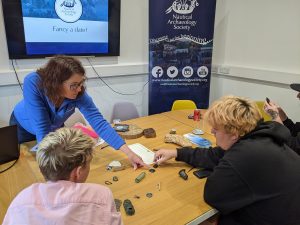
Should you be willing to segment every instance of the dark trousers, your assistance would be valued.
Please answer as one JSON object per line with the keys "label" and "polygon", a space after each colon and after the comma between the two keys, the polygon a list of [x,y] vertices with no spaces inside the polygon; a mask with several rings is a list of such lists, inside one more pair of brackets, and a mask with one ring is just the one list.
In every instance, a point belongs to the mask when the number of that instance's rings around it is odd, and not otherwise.
{"label": "dark trousers", "polygon": [[16,119],[14,115],[14,112],[12,112],[9,123],[9,125],[17,125],[17,132],[19,145],[20,143],[36,140],[36,136],[32,134],[23,128],[20,124]]}

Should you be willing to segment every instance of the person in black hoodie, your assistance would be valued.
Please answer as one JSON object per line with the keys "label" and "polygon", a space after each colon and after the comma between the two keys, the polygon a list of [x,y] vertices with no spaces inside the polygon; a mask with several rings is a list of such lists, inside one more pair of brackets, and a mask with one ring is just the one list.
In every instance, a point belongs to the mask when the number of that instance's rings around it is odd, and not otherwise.
{"label": "person in black hoodie", "polygon": [[[279,105],[272,101],[268,102],[266,100],[264,107],[265,112],[269,114],[272,118],[272,120],[280,123],[286,126],[290,131],[291,135],[288,139],[288,145],[295,151],[300,155],[300,122],[298,122],[294,123],[290,118],[289,119],[285,112]],[[300,84],[294,83],[289,86],[293,89],[298,92],[297,97],[299,100],[300,98]]]}
{"label": "person in black hoodie", "polygon": [[183,161],[195,167],[213,169],[213,173],[207,178],[204,191],[204,198],[207,203],[218,210],[220,214],[218,225],[300,225],[300,157],[284,143],[290,135],[288,129],[281,124],[273,121],[263,122],[261,114],[255,103],[247,99],[233,96],[226,96],[215,102],[206,112],[205,116],[212,128],[212,132],[216,138],[217,147],[207,149],[203,148],[180,148],[176,150],[160,149],[155,155],[155,161],[160,164],[174,157],[178,161]]}

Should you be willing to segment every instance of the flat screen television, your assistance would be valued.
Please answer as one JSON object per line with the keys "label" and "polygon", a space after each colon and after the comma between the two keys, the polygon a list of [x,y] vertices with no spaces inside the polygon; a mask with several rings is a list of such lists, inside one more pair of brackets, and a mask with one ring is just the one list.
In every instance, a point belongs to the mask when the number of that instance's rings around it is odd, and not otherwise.
{"label": "flat screen television", "polygon": [[2,6],[4,18],[8,50],[10,59],[35,58],[45,57],[60,54],[82,56],[119,56],[120,42],[120,0],[2,0]]}

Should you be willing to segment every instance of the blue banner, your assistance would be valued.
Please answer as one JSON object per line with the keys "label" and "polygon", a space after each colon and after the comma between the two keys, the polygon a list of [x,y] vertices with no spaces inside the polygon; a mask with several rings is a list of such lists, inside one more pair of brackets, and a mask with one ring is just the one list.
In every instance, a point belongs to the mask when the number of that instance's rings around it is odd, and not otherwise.
{"label": "blue banner", "polygon": [[208,108],[211,73],[211,64],[213,45],[214,24],[216,0],[151,0],[149,3],[149,115],[171,110],[172,104],[175,100],[182,99],[194,100],[198,108]]}

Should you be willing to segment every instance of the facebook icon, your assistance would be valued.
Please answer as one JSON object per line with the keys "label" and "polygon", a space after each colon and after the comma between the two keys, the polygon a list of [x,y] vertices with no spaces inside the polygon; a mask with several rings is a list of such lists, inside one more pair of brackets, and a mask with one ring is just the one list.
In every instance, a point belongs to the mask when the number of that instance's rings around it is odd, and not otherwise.
{"label": "facebook icon", "polygon": [[163,74],[163,69],[159,66],[155,66],[154,68],[153,66],[152,72],[152,76],[156,78],[160,78]]}

